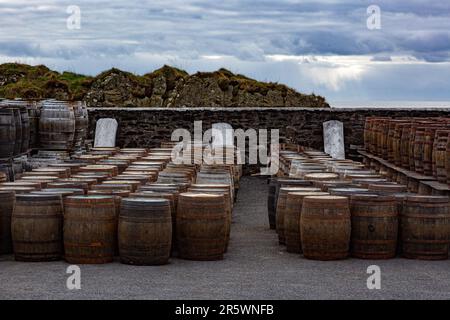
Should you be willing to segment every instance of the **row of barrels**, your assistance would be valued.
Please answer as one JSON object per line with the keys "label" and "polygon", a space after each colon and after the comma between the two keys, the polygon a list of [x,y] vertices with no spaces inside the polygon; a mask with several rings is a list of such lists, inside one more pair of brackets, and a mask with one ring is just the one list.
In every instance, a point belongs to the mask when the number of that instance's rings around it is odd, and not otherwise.
{"label": "row of barrels", "polygon": [[68,150],[68,151],[82,147],[87,136],[88,124],[88,116],[86,104],[82,102],[67,102],[54,100],[36,101],[12,100],[4,100],[0,102],[0,159],[4,159],[14,157],[26,152],[31,148],[39,148],[51,150]]}
{"label": "row of barrels", "polygon": [[[234,185],[230,170],[210,165],[193,167],[186,165],[175,165],[170,162],[170,148],[138,149],[94,148],[91,153],[69,162],[54,164],[48,167],[36,169],[24,175],[18,181],[0,184],[0,192],[4,194],[15,192],[16,206],[3,205],[1,216],[4,221],[1,225],[2,247],[6,242],[5,237],[8,233],[8,219],[12,220],[11,237],[17,260],[36,261],[59,259],[63,254],[70,263],[101,263],[112,261],[111,246],[116,247],[122,262],[133,264],[166,264],[172,252],[185,259],[202,260],[222,259],[229,243],[234,192]],[[51,251],[57,246],[60,250],[55,254],[51,252],[36,254],[42,246]],[[34,210],[41,205],[34,202],[42,200],[42,210]],[[15,229],[16,213],[21,216]],[[57,240],[50,240],[56,234],[63,235]],[[181,177],[189,177],[189,180],[176,180]],[[163,181],[159,175],[165,172],[173,175],[162,175]],[[167,182],[168,177],[175,179]],[[21,205],[22,199],[26,205]],[[56,196],[62,197],[57,201]]]}
{"label": "row of barrels", "polygon": [[[343,259],[350,255],[354,257],[366,259],[385,259],[392,258],[399,254],[407,258],[426,259],[447,259],[450,239],[450,207],[449,198],[444,196],[422,196],[407,192],[407,187],[387,180],[386,178],[354,163],[352,167],[348,161],[337,161],[320,152],[310,154],[295,152],[281,151],[281,162],[299,161],[294,177],[282,174],[269,180],[268,208],[270,228],[277,230],[279,243],[286,246],[288,252],[301,253],[307,258],[322,260]],[[315,163],[323,172],[311,172],[301,167],[301,163],[308,164]],[[340,170],[342,162],[351,167],[350,173]]]}
{"label": "row of barrels", "polygon": [[439,182],[450,184],[450,118],[397,118],[393,119],[388,117],[368,117],[365,122],[364,135],[364,139],[365,149],[371,153],[380,157],[399,167],[422,174],[426,176],[434,176]]}

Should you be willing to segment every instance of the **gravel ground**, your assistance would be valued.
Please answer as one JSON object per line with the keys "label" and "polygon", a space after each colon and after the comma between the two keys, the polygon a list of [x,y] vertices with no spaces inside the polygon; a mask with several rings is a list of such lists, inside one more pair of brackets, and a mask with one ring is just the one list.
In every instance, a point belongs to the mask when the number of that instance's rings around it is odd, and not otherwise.
{"label": "gravel ground", "polygon": [[[127,266],[116,262],[104,265],[89,265],[81,266],[81,290],[67,290],[66,285],[68,263],[62,262],[40,263],[15,262],[12,256],[0,256],[0,299],[450,299],[450,261],[418,261],[399,258],[382,261],[374,261],[351,259],[341,261],[323,262],[307,260],[298,255],[287,253],[283,247],[278,245],[275,232],[268,229],[266,202],[267,196],[266,180],[259,178],[244,178],[241,182],[241,186],[234,212],[230,247],[223,261],[205,262],[188,261],[172,258],[170,264],[164,266],[148,267]],[[367,288],[367,267],[374,264],[381,268],[381,290],[371,290]]]}

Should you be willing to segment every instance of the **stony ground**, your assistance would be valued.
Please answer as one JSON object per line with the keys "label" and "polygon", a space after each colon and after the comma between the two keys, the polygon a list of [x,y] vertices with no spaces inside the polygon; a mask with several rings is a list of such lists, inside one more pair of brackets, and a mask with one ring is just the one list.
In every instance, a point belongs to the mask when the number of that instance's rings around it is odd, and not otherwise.
{"label": "stony ground", "polygon": [[[244,178],[242,182],[238,199],[234,212],[234,222],[232,226],[232,238],[228,252],[223,261],[209,262],[200,262],[172,259],[169,265],[154,267],[139,267],[123,265],[118,262],[105,265],[81,266],[81,290],[67,290],[66,285],[68,263],[63,262],[41,263],[25,263],[15,262],[12,256],[0,256],[0,299],[450,299],[450,261],[437,261],[433,262],[410,260],[400,258],[384,261],[371,261],[355,259],[348,259],[343,261],[323,262],[306,260],[299,255],[287,253],[283,247],[278,245],[275,232],[268,229],[266,203],[267,189],[266,180],[258,178]],[[379,265],[382,273],[380,290],[367,290],[367,267],[374,264]]]}

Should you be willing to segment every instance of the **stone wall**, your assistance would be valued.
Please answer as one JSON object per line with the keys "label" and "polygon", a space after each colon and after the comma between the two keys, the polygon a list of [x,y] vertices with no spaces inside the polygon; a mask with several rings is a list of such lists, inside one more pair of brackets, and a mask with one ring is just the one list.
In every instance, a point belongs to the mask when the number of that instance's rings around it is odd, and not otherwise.
{"label": "stone wall", "polygon": [[329,120],[338,120],[343,122],[346,148],[347,153],[352,145],[362,145],[365,116],[415,117],[429,117],[450,116],[450,109],[373,109],[369,110],[353,109],[339,109],[267,108],[192,108],[188,109],[180,108],[175,109],[163,108],[91,108],[89,112],[90,120],[90,134],[92,139],[95,126],[95,121],[100,118],[110,117],[117,119],[119,124],[117,145],[123,147],[158,147],[161,141],[169,140],[174,129],[183,128],[193,131],[193,122],[203,120],[203,130],[209,129],[214,122],[228,122],[235,128],[250,129],[280,129],[280,142],[291,142],[323,150],[323,142],[322,123]]}

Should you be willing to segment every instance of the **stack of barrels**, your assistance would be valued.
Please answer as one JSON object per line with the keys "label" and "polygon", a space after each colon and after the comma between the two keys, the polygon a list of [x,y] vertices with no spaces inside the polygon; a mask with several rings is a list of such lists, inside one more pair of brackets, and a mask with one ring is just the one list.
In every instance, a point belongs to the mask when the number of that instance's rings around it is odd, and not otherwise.
{"label": "stack of barrels", "polygon": [[302,254],[305,258],[319,260],[332,260],[341,259],[351,256],[363,259],[388,259],[400,254],[406,258],[434,260],[448,258],[450,235],[450,205],[449,198],[445,196],[421,196],[414,193],[408,193],[406,186],[390,181],[375,171],[367,168],[361,163],[350,160],[337,160],[320,151],[308,151],[303,148],[297,148],[304,151],[280,150],[280,169],[278,175],[269,179],[268,206],[268,220],[271,229],[276,229],[279,244],[285,245],[288,252]]}
{"label": "stack of barrels", "polygon": [[13,163],[13,159],[29,154],[30,150],[40,149],[40,151],[46,150],[49,154],[53,153],[53,159],[58,155],[54,152],[70,152],[74,150],[82,149],[87,135],[88,123],[88,116],[86,104],[82,102],[66,102],[54,100],[35,101],[33,100],[2,100],[0,103],[0,171],[7,173],[8,180],[13,180],[16,173],[22,172],[22,164],[19,162],[20,167],[14,168]]}
{"label": "stack of barrels", "polygon": [[434,178],[441,183],[450,184],[450,117],[430,118],[399,118],[375,117],[368,117],[365,122],[364,135],[365,150],[397,166],[413,172]]}
{"label": "stack of barrels", "polygon": [[122,263],[138,265],[159,265],[168,263],[171,256],[194,260],[221,260],[227,250],[230,237],[231,219],[235,196],[235,167],[231,165],[195,164],[177,164],[172,158],[172,148],[94,148],[71,159],[45,167],[33,169],[18,176],[15,182],[0,181],[0,250],[4,254],[13,252],[17,261],[52,261],[62,259],[75,264],[96,264],[112,262],[117,254]]}

